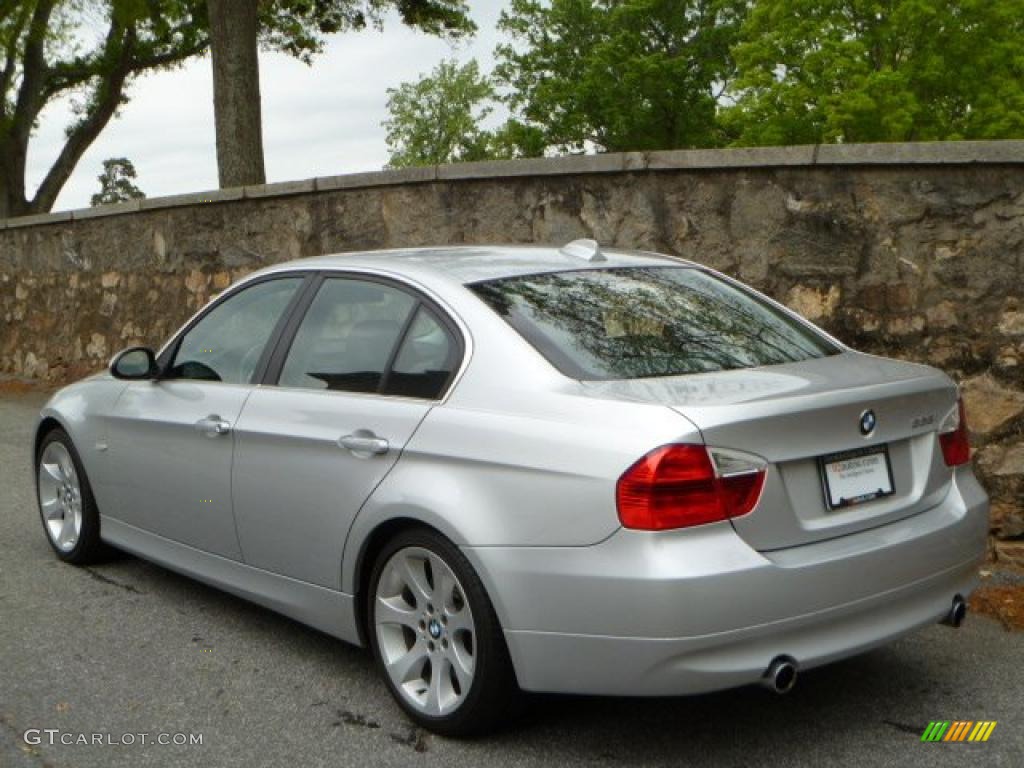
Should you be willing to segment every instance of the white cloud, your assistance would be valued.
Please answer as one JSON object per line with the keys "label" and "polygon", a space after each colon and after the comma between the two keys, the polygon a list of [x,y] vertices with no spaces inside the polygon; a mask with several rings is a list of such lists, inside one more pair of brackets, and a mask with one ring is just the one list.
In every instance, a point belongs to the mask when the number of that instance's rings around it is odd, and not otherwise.
{"label": "white cloud", "polygon": [[[331,38],[325,51],[310,67],[281,54],[262,54],[260,63],[265,154],[268,182],[380,169],[387,159],[382,122],[386,117],[386,89],[415,78],[454,53],[460,60],[476,57],[486,72],[493,64],[492,52],[500,37],[494,27],[504,2],[498,0],[471,3],[471,12],[480,30],[475,38],[454,48],[447,42],[409,30],[393,15],[387,19],[383,31],[367,30]],[[205,58],[192,61],[177,70],[146,75],[134,82],[129,91],[131,99],[85,154],[58,200],[55,210],[85,207],[98,187],[97,178],[105,158],[125,156],[132,160],[139,174],[138,184],[150,197],[216,188],[217,183],[210,61]],[[33,191],[63,144],[65,129],[71,114],[67,100],[52,104],[42,113],[39,127],[30,144],[27,185]]]}

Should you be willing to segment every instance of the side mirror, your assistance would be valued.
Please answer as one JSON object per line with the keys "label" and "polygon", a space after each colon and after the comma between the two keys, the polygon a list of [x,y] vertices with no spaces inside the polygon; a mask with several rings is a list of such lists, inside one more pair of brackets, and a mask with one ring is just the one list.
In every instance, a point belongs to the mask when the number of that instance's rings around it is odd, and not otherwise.
{"label": "side mirror", "polygon": [[154,352],[146,347],[133,347],[124,350],[117,354],[111,361],[109,368],[110,372],[115,378],[123,380],[144,380],[154,378],[158,371]]}

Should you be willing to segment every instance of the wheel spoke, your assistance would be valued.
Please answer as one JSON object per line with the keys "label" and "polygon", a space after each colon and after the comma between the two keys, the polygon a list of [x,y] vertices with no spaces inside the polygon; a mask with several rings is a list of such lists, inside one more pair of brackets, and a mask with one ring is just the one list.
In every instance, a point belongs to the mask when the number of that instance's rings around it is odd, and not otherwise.
{"label": "wheel spoke", "polygon": [[463,696],[467,694],[472,683],[473,675],[473,659],[466,652],[459,642],[451,642],[446,652],[446,656],[455,672],[460,688],[460,695]]}
{"label": "wheel spoke", "polygon": [[447,606],[452,605],[453,593],[456,586],[456,582],[452,573],[442,562],[432,557],[432,568],[434,575],[434,594],[435,607],[439,610],[444,610]]}
{"label": "wheel spoke", "polygon": [[50,521],[60,520],[62,518],[63,512],[61,505],[58,499],[54,498],[41,503],[41,509],[45,520]]}
{"label": "wheel spoke", "polygon": [[421,639],[417,639],[416,643],[403,655],[387,666],[395,682],[403,684],[422,676],[422,670],[428,658],[425,644]]}
{"label": "wheel spoke", "polygon": [[73,545],[75,538],[73,515],[66,515],[59,535],[58,544],[63,547],[69,548]]}
{"label": "wheel spoke", "polygon": [[403,581],[415,596],[418,602],[428,603],[431,598],[430,591],[422,561],[416,560],[411,557],[403,557],[400,574]]}
{"label": "wheel spoke", "polygon": [[444,610],[447,617],[447,628],[449,632],[453,634],[462,630],[472,632],[474,628],[472,618],[465,604],[460,610],[454,611]]}
{"label": "wheel spoke", "polygon": [[418,615],[415,610],[399,604],[405,602],[399,597],[387,599],[379,596],[376,602],[375,619],[378,624],[395,624],[417,629]]}
{"label": "wheel spoke", "polygon": [[426,701],[426,708],[428,712],[433,715],[441,715],[443,706],[442,697],[442,685],[449,672],[448,668],[449,662],[443,657],[436,662],[432,664],[431,675]]}
{"label": "wheel spoke", "polygon": [[61,485],[66,481],[61,466],[56,462],[44,462],[42,466],[49,478],[49,479],[58,484]]}

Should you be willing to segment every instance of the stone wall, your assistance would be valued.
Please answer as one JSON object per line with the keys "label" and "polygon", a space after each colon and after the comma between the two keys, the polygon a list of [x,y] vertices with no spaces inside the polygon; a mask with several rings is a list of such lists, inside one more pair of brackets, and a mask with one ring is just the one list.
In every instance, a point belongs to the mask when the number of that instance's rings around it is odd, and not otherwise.
{"label": "stone wall", "polygon": [[63,382],[100,368],[117,349],[135,343],[158,344],[214,294],[248,271],[281,260],[345,250],[447,243],[563,242],[586,235],[607,244],[675,253],[724,270],[776,296],[858,349],[935,364],[962,381],[981,475],[993,497],[994,552],[1001,561],[1024,562],[1024,142],[966,143],[948,144],[835,146],[632,154],[461,165],[327,178],[195,195],[0,222],[0,376]]}

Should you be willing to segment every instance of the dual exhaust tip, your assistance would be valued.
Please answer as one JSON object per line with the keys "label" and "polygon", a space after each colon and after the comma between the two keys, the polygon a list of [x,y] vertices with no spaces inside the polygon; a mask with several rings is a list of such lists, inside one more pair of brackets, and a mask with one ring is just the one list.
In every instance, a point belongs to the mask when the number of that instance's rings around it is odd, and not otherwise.
{"label": "dual exhaust tip", "polygon": [[[780,695],[787,693],[795,687],[798,675],[798,665],[795,659],[784,655],[777,657],[770,663],[761,680],[762,685]],[[953,599],[950,609],[940,623],[957,629],[963,624],[967,613],[967,603],[961,595],[957,594]]]}

